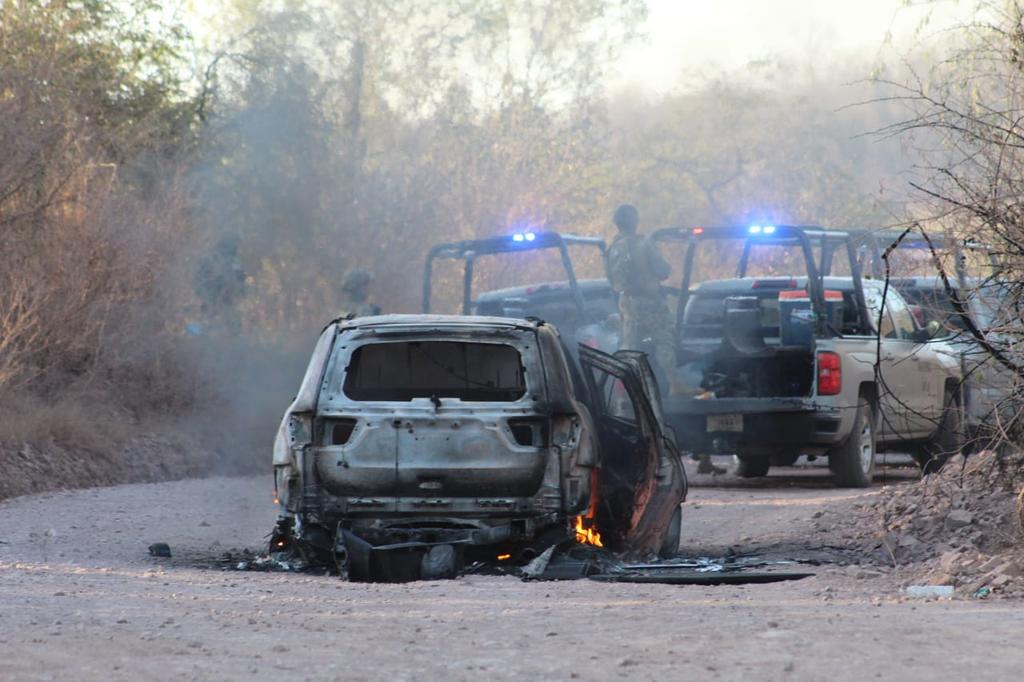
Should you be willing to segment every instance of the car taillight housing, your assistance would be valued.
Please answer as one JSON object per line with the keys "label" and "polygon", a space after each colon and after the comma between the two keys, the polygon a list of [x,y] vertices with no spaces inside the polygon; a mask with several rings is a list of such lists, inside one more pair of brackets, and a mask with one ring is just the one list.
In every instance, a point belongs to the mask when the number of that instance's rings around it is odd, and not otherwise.
{"label": "car taillight housing", "polygon": [[841,359],[837,353],[826,351],[822,351],[817,353],[817,395],[836,395],[841,392],[842,384],[842,374]]}

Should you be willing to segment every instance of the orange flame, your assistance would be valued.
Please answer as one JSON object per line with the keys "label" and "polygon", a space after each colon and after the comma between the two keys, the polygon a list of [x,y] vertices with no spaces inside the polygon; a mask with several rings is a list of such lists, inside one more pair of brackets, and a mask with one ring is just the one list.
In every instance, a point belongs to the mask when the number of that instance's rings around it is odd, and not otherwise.
{"label": "orange flame", "polygon": [[575,520],[575,525],[576,541],[582,544],[589,544],[599,548],[603,546],[600,533],[593,529],[584,526],[584,520],[582,516],[577,516]]}

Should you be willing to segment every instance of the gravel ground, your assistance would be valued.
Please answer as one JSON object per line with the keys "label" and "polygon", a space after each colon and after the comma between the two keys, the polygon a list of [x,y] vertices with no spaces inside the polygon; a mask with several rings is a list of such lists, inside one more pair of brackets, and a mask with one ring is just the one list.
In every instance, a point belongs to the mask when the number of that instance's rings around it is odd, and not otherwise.
{"label": "gravel ground", "polygon": [[[803,466],[751,483],[726,476],[697,477],[684,511],[683,553],[716,555],[730,547],[782,558],[825,560],[812,579],[765,585],[705,587],[593,583],[525,583],[513,578],[470,576],[457,580],[398,585],[347,584],[328,576],[236,572],[215,567],[222,552],[260,548],[275,516],[269,478],[221,478],[126,486],[15,498],[0,505],[0,680],[96,679],[455,680],[520,679],[1006,680],[1019,678],[1024,655],[1018,644],[1024,617],[1019,601],[919,601],[901,596],[899,570],[862,561],[815,524],[821,510],[840,511],[879,492],[834,490],[821,469]],[[147,545],[167,541],[175,555],[168,560],[148,556]],[[886,473],[889,484],[913,478],[909,470]]]}

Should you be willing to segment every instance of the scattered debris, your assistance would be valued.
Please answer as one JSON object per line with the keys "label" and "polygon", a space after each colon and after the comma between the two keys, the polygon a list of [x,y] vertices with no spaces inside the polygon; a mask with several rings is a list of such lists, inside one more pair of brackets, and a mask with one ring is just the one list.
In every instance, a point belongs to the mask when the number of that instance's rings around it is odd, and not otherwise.
{"label": "scattered debris", "polygon": [[675,585],[721,585],[754,584],[799,580],[815,575],[808,572],[740,572],[705,574],[678,571],[674,572],[665,571],[663,572],[607,574],[593,576],[589,579],[608,582],[674,584]]}
{"label": "scattered debris", "polygon": [[[497,555],[493,560],[477,561],[462,567],[456,548],[449,544],[436,544],[424,553],[419,546],[406,545],[374,548],[390,550],[382,555],[371,555],[355,561],[349,556],[347,579],[368,580],[371,573],[375,582],[404,582],[414,580],[433,580],[471,574],[504,575],[518,577],[526,581],[559,581],[588,579],[606,582],[653,583],[681,585],[711,585],[761,583],[796,580],[812,576],[810,572],[772,571],[773,566],[818,565],[817,560],[767,559],[759,556],[730,553],[723,557],[679,557],[663,560],[633,562],[605,549],[568,540],[554,543],[524,565],[509,561],[511,555]],[[320,565],[311,565],[291,551],[281,551],[258,557],[250,557],[237,562],[235,570],[300,572],[325,570],[338,575],[338,570]],[[418,570],[410,572],[402,569],[401,560],[408,549],[414,549]],[[382,562],[374,572],[361,570],[360,578],[353,576],[350,571],[366,561]],[[347,542],[348,551],[355,549],[352,542]]]}
{"label": "scattered debris", "polygon": [[537,578],[544,574],[547,569],[555,550],[555,546],[551,546],[527,564],[522,570],[523,578]]}
{"label": "scattered debris", "polygon": [[148,550],[151,556],[166,558],[172,558],[171,549],[167,543],[160,542],[149,545]]}
{"label": "scattered debris", "polygon": [[896,569],[905,586],[936,587],[953,586],[955,595],[983,598],[991,595],[1024,596],[1024,547],[1018,502],[1024,488],[1024,453],[1002,453],[984,451],[970,456],[951,459],[942,470],[923,479],[917,484],[886,487],[870,501],[842,513],[828,512],[815,521],[819,527],[840,533],[847,544],[858,549],[865,559]]}
{"label": "scattered debris", "polygon": [[308,569],[308,564],[293,554],[285,552],[277,552],[272,554],[240,561],[236,566],[236,570],[245,571],[286,572],[300,572]]}

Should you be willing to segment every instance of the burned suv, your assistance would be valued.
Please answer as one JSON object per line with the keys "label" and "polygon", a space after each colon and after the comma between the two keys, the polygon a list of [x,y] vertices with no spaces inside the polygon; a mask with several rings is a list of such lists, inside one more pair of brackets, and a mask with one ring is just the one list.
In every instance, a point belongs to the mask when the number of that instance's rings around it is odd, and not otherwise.
{"label": "burned suv", "polygon": [[284,416],[274,448],[275,487],[282,510],[271,549],[290,547],[309,560],[330,565],[354,579],[404,580],[453,574],[467,558],[524,561],[551,545],[576,534],[614,550],[635,553],[674,552],[678,545],[680,505],[687,485],[675,444],[661,423],[657,391],[645,357],[628,353],[614,357],[584,346],[577,361],[567,351],[556,329],[540,321],[465,316],[395,315],[334,322],[325,329],[315,348],[298,395]]}

